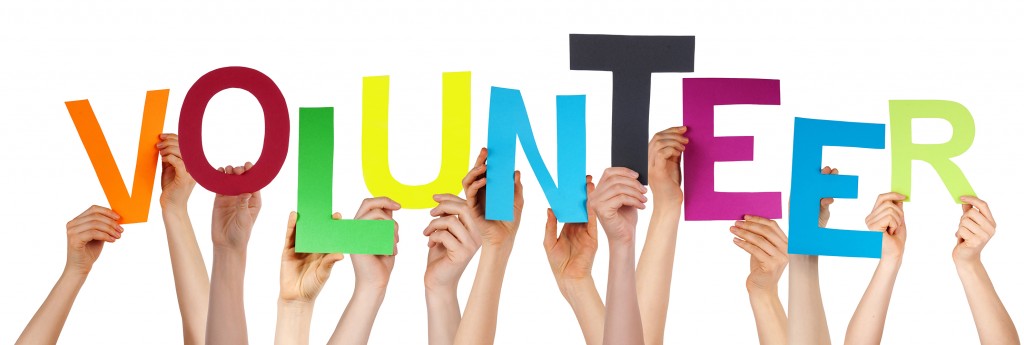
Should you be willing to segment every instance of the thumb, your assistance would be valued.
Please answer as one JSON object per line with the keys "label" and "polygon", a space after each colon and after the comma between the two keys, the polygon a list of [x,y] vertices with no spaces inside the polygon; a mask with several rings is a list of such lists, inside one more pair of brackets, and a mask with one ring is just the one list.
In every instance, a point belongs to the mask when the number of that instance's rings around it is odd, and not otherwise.
{"label": "thumb", "polygon": [[547,219],[545,227],[544,245],[546,249],[552,248],[556,242],[557,238],[557,221],[551,208],[547,208]]}

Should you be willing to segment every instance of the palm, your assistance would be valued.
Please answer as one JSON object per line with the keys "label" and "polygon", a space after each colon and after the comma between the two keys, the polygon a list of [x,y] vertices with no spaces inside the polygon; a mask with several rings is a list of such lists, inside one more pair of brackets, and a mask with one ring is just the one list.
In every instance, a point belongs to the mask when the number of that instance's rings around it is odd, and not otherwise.
{"label": "palm", "polygon": [[779,279],[774,271],[774,269],[767,264],[758,260],[752,256],[750,260],[750,268],[751,272],[747,280],[748,286],[751,286],[761,288],[775,288]]}
{"label": "palm", "polygon": [[281,280],[281,298],[288,300],[298,300],[311,301],[315,299],[329,277],[320,275],[318,268],[325,254],[311,254],[293,253],[287,256],[282,261],[283,266]]}
{"label": "palm", "polygon": [[436,284],[442,284],[453,281],[458,279],[465,267],[464,263],[459,261],[465,260],[465,258],[459,258],[456,251],[450,250],[442,244],[438,243],[429,249],[428,254],[428,262],[426,274],[426,279],[430,282]]}
{"label": "palm", "polygon": [[[69,257],[69,261],[81,268],[86,270],[90,269],[92,265],[98,258],[101,253],[105,242],[103,241],[93,240],[83,243],[76,244],[76,249],[69,251],[73,257]],[[82,253],[78,255],[73,255],[76,253]]]}
{"label": "palm", "polygon": [[260,209],[259,192],[252,195],[247,205],[243,202],[244,196],[236,196],[216,195],[214,203],[214,207],[213,222],[215,231],[213,235],[214,242],[222,244],[243,245],[247,243],[250,232]]}
{"label": "palm", "polygon": [[562,234],[549,252],[553,269],[566,279],[578,279],[590,276],[597,248],[597,241],[596,234],[589,230],[586,223],[572,223],[563,225]]}
{"label": "palm", "polygon": [[394,255],[351,255],[356,276],[358,281],[380,287],[386,287],[389,278],[394,266]]}
{"label": "palm", "polygon": [[480,236],[488,243],[493,244],[504,243],[505,239],[515,236],[516,231],[518,228],[518,222],[523,209],[524,201],[518,186],[514,198],[514,221],[487,220],[485,211],[486,207],[486,187],[482,187],[475,195],[467,195],[467,203],[470,207],[474,223],[481,226]]}

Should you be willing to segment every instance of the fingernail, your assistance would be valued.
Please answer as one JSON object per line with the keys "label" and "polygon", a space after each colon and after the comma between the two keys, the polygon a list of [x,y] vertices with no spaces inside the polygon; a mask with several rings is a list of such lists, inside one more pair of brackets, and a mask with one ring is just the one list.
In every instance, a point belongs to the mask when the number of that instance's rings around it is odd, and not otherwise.
{"label": "fingernail", "polygon": [[730,227],[730,232],[735,233],[737,232],[737,228],[735,227]]}
{"label": "fingernail", "polygon": [[738,238],[734,238],[733,241],[735,243],[739,243],[740,241],[740,239]]}
{"label": "fingernail", "polygon": [[744,220],[748,220],[752,217],[749,215],[744,215]]}

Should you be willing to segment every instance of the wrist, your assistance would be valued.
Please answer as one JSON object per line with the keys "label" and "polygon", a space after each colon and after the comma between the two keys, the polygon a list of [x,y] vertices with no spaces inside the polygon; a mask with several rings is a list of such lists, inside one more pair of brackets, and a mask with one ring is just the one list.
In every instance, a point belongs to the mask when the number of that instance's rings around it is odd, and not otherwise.
{"label": "wrist", "polygon": [[979,257],[974,259],[954,259],[954,263],[959,274],[970,273],[976,271],[983,266]]}
{"label": "wrist", "polygon": [[582,293],[592,289],[596,289],[595,283],[591,275],[586,277],[580,278],[560,279],[557,281],[559,289],[562,294],[570,304],[574,304],[576,297]]}
{"label": "wrist", "polygon": [[508,238],[508,239],[499,244],[494,244],[485,242],[481,250],[481,257],[488,255],[500,257],[507,257],[511,255],[511,252],[514,245],[514,238]]}
{"label": "wrist", "polygon": [[659,204],[670,207],[674,206],[679,207],[682,205],[684,196],[680,188],[666,189],[652,189],[652,196],[656,210]]}
{"label": "wrist", "polygon": [[91,270],[91,267],[89,268],[76,267],[75,265],[67,264],[65,268],[61,275],[60,279],[65,281],[78,282],[80,283],[85,281],[87,277]]}
{"label": "wrist", "polygon": [[752,300],[757,299],[759,300],[773,298],[778,298],[778,289],[777,285],[772,287],[765,287],[754,284],[748,283],[746,287],[749,295]]}
{"label": "wrist", "polygon": [[279,297],[278,304],[278,308],[279,314],[296,315],[311,315],[314,304],[314,301],[287,300]]}
{"label": "wrist", "polygon": [[382,304],[384,298],[386,293],[386,287],[368,286],[361,285],[357,283],[352,295],[352,300],[370,301],[374,301],[374,303],[378,305]]}

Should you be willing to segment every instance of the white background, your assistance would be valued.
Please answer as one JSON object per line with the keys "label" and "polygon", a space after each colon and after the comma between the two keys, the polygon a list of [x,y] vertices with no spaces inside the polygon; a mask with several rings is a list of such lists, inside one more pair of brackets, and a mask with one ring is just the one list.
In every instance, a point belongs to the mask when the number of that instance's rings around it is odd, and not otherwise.
{"label": "white background", "polygon": [[[587,94],[588,172],[597,175],[610,163],[611,73],[569,71],[568,33],[696,35],[696,77],[781,78],[783,105],[719,107],[716,135],[755,135],[755,162],[718,164],[715,187],[724,191],[780,191],[788,199],[793,117],[888,123],[888,99],[946,99],[963,103],[974,116],[978,131],[972,149],[956,159],[981,197],[990,201],[1001,228],[983,258],[1005,305],[1020,327],[1024,324],[1024,254],[1017,248],[1024,238],[1013,212],[1023,207],[1016,175],[1021,117],[1021,1],[863,1],[859,2],[667,1],[521,1],[498,4],[469,1],[263,2],[7,2],[0,11],[0,146],[3,240],[0,256],[0,342],[13,342],[60,275],[65,257],[64,224],[91,204],[107,203],[63,102],[89,98],[122,172],[131,181],[145,91],[170,88],[165,131],[175,131],[182,98],[195,80],[212,69],[239,64],[268,74],[284,92],[292,117],[290,154],[281,173],[263,192],[265,203],[250,243],[244,295],[251,341],[257,344],[271,344],[275,321],[280,252],[287,214],[296,204],[297,108],[332,105],[336,108],[335,208],[350,218],[367,192],[360,173],[361,76],[391,75],[391,168],[402,182],[414,184],[433,180],[439,163],[440,76],[444,71],[472,71],[473,149],[484,146],[490,85],[522,89],[545,160],[555,169],[554,95]],[[63,343],[180,343],[181,329],[156,190],[148,223],[127,226],[124,238],[105,249],[76,302],[61,337]],[[883,340],[889,344],[977,343],[973,321],[950,257],[960,211],[928,164],[914,163],[914,201],[906,206],[909,236],[904,263],[892,300]],[[680,228],[666,343],[753,344],[758,341],[744,286],[749,257],[731,243],[727,221],[684,222]],[[546,201],[522,154],[527,207],[504,284],[496,342],[502,344],[575,344],[584,341],[572,314],[552,279],[542,247]],[[396,267],[370,343],[425,344],[426,316],[422,284],[427,241],[418,233],[430,218],[425,210],[404,210],[395,215],[403,230]],[[205,149],[215,167],[257,159],[263,139],[259,105],[245,91],[229,90],[215,97],[205,115]],[[823,162],[860,177],[860,199],[836,201],[832,226],[858,230],[876,195],[890,189],[890,150],[826,148]],[[848,321],[875,267],[876,259],[825,258],[820,261],[823,296],[834,342],[841,342]],[[318,300],[312,327],[312,343],[323,343],[329,337],[351,294],[353,278],[348,260],[339,265]],[[651,133],[681,123],[681,74],[658,74],[652,82]],[[212,193],[198,187],[189,207],[208,266],[212,259],[209,230]],[[942,122],[917,121],[914,136],[920,142],[943,142],[952,131]],[[603,295],[607,272],[606,242],[603,235],[594,276]],[[475,273],[475,262],[464,274],[459,295],[464,303]],[[641,218],[639,247],[643,242],[647,219]],[[780,286],[785,304],[786,278]]]}

